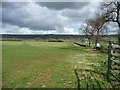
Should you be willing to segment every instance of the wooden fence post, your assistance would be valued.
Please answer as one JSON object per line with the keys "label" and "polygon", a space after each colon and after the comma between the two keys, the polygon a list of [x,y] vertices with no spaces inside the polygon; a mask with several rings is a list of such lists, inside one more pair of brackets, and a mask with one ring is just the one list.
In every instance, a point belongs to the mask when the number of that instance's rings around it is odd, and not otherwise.
{"label": "wooden fence post", "polygon": [[112,65],[111,60],[112,55],[111,54],[112,44],[111,46],[111,41],[109,41],[108,50],[108,65],[107,76],[107,80],[109,80],[111,69],[111,63]]}

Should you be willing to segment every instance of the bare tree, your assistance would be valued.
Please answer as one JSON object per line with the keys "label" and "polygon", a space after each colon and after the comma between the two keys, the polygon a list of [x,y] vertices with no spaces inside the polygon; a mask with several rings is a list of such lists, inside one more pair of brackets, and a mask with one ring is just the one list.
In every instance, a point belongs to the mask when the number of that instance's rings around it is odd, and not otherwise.
{"label": "bare tree", "polygon": [[118,41],[120,45],[120,1],[118,0],[114,1],[107,1],[109,2],[105,1],[107,2],[102,2],[101,5],[101,7],[100,7],[102,11],[103,15],[104,13],[104,18],[106,21],[107,22],[116,22],[117,23],[119,28],[118,33]]}
{"label": "bare tree", "polygon": [[96,17],[90,21],[90,25],[92,26],[92,29],[93,27],[96,32],[96,33],[95,37],[96,35],[95,43],[95,48],[96,46],[99,41],[100,35],[102,31],[106,29],[106,23],[105,25],[106,22],[104,18],[104,16],[105,15],[101,14],[96,13]]}
{"label": "bare tree", "polygon": [[95,32],[96,31],[92,28],[91,23],[92,19],[88,19],[90,20],[86,20],[85,24],[81,26],[81,29],[82,31],[87,37],[89,44],[88,46],[90,47],[91,45],[91,40]]}

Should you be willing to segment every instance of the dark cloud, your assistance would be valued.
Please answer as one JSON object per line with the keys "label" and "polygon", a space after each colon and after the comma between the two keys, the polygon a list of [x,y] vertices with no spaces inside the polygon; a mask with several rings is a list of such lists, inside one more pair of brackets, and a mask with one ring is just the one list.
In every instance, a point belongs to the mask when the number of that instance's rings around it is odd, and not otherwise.
{"label": "dark cloud", "polygon": [[[15,33],[18,32],[17,30],[19,29],[22,31],[19,31],[20,33],[25,29],[26,31],[24,32],[27,32],[28,28],[30,32],[35,31],[41,31],[50,32],[54,31],[59,33],[66,32],[70,32],[70,31],[74,32],[74,30],[72,27],[73,23],[75,25],[79,24],[85,20],[87,18],[89,18],[89,15],[94,13],[94,10],[96,6],[97,5],[93,3],[91,4],[87,2],[53,2],[43,2],[45,3],[38,2],[40,3],[32,2],[4,2],[2,5],[2,22],[5,26],[7,28],[5,32]],[[20,29],[21,27],[23,29]],[[10,30],[9,28],[10,26]],[[70,30],[67,30],[68,29]],[[33,31],[30,31],[31,30]]]}
{"label": "dark cloud", "polygon": [[19,2],[15,3],[9,2],[9,3],[7,2],[5,3],[3,3],[2,16],[3,16],[2,19],[3,24],[8,24],[15,25],[21,27],[26,27],[31,29],[42,30],[54,30],[55,28],[55,26],[53,26],[45,20],[40,20],[43,18],[40,16],[36,16],[38,19],[37,20],[31,17],[35,17],[31,14],[35,12],[34,11],[30,13],[25,9],[27,6],[24,6],[28,4],[26,3],[21,2],[23,3],[17,3]]}
{"label": "dark cloud", "polygon": [[27,4],[27,2],[2,2],[2,8],[12,9],[13,8],[17,8]]}
{"label": "dark cloud", "polygon": [[69,9],[79,9],[89,4],[89,2],[37,2],[37,5],[38,3],[41,7],[42,6],[56,10]]}
{"label": "dark cloud", "polygon": [[88,10],[86,13],[86,9],[74,10],[67,9],[67,10],[62,11],[62,13],[61,13],[63,16],[68,18],[72,20],[72,21],[76,21],[74,23],[77,21],[78,22],[79,21],[83,21],[88,18],[90,18],[90,16],[89,16],[91,12]]}

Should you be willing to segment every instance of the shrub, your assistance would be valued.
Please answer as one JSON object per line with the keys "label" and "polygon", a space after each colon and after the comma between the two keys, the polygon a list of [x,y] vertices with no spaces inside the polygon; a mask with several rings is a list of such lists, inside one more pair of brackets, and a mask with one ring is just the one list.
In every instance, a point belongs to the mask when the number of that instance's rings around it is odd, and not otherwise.
{"label": "shrub", "polygon": [[52,40],[48,40],[48,42],[65,42],[62,40],[54,40],[50,39]]}

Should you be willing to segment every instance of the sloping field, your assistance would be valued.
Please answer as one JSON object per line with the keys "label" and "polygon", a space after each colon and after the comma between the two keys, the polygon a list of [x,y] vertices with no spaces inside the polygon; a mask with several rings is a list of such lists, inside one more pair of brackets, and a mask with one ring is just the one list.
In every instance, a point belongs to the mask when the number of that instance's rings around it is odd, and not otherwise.
{"label": "sloping field", "polygon": [[71,42],[38,42],[30,41],[22,42],[24,41],[7,42],[7,41],[2,43],[3,47],[2,48],[2,66],[3,70],[2,73],[3,88],[31,88],[104,88],[119,87],[117,81],[113,81],[117,83],[108,83],[106,79],[107,61],[107,54],[99,52],[100,51],[95,51],[92,49],[87,48],[78,46]]}

